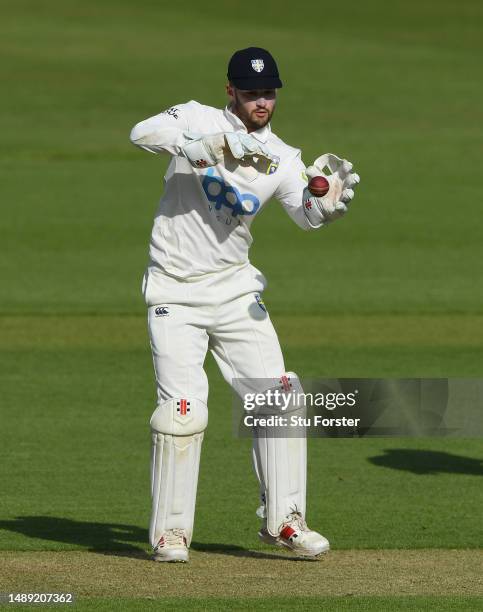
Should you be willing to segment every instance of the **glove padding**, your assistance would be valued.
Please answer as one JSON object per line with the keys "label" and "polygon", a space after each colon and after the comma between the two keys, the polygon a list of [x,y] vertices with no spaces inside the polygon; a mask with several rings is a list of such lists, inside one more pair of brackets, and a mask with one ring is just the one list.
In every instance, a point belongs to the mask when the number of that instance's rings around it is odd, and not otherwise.
{"label": "glove padding", "polygon": [[316,197],[310,193],[308,187],[303,190],[303,205],[305,214],[310,225],[315,228],[325,225],[341,217],[346,213],[354,195],[354,188],[360,181],[359,175],[351,172],[353,167],[352,163],[333,154],[327,153],[316,159],[313,164],[307,168],[305,172],[309,180],[316,176],[323,176],[328,180],[330,187],[328,193],[322,197]]}
{"label": "glove padding", "polygon": [[249,134],[241,132],[218,133],[211,135],[202,135],[185,132],[184,136],[190,140],[183,148],[184,155],[190,162],[192,166],[199,168],[214,166],[223,160],[228,148],[228,151],[232,157],[238,160],[245,160],[252,157],[263,157],[272,162],[274,158],[265,145],[257,140]]}

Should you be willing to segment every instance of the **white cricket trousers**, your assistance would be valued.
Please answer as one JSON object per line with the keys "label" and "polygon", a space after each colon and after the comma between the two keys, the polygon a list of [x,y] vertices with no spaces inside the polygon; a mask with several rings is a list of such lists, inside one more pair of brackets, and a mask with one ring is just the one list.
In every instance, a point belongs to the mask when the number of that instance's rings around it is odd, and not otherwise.
{"label": "white cricket trousers", "polygon": [[208,404],[208,381],[203,366],[207,350],[211,351],[226,381],[231,385],[234,378],[278,378],[286,372],[278,338],[261,298],[266,282],[262,274],[250,264],[202,276],[198,280],[181,281],[162,273],[154,267],[148,268],[143,283],[143,290],[148,309],[148,323],[157,387],[158,403],[173,397],[194,397]]}
{"label": "white cricket trousers", "polygon": [[[143,288],[148,308],[148,323],[158,394],[158,412],[170,406],[169,400],[177,401],[181,412],[181,398],[208,403],[208,380],[203,366],[208,348],[210,349],[226,381],[233,386],[236,379],[256,379],[255,388],[260,380],[280,380],[285,374],[284,361],[277,336],[261,298],[266,282],[261,273],[248,263],[190,281],[180,281],[149,267],[144,279]],[[163,431],[153,433],[152,479],[153,505],[150,530],[150,542],[154,549],[161,545],[166,530],[180,528],[184,530],[188,545],[191,540],[202,433],[197,448],[181,449],[182,441],[166,447]],[[306,439],[272,439],[255,436],[252,455],[255,469],[260,485],[262,508],[266,508],[267,527],[272,535],[277,535],[279,527],[288,513],[295,509],[305,512],[306,454]]]}

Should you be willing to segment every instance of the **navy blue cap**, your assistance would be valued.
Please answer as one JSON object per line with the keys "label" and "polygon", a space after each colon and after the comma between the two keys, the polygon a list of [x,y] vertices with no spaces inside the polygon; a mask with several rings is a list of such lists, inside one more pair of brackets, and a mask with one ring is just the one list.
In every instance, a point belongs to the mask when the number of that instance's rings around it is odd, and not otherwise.
{"label": "navy blue cap", "polygon": [[256,47],[250,47],[235,52],[229,61],[227,77],[230,82],[237,88],[242,90],[265,89],[275,89],[283,86],[279,76],[277,65],[273,57],[267,50]]}

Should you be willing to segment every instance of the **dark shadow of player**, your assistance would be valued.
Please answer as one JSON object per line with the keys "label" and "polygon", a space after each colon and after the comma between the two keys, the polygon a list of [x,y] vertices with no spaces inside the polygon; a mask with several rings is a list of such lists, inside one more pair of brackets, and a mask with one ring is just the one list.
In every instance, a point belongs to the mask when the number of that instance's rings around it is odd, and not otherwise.
{"label": "dark shadow of player", "polygon": [[19,516],[12,520],[6,520],[0,521],[0,529],[20,533],[26,537],[86,547],[91,552],[96,552],[116,556],[129,556],[142,559],[148,557],[147,552],[137,544],[147,539],[147,530],[136,526],[123,524],[82,521],[50,516]]}
{"label": "dark shadow of player", "polygon": [[479,476],[483,476],[483,460],[451,454],[446,452],[412,449],[385,449],[383,455],[368,458],[369,462],[378,466],[407,471],[419,475],[432,475],[441,473],[460,474]]}
{"label": "dark shadow of player", "polygon": [[[85,547],[91,552],[113,556],[128,557],[141,560],[148,560],[152,556],[139,543],[147,541],[148,537],[147,529],[131,525],[82,521],[50,516],[21,516],[14,519],[0,521],[0,528],[9,531],[19,533],[27,537]],[[278,559],[291,560],[291,556],[275,551],[271,554],[260,551],[255,551],[228,544],[191,542],[191,548],[196,551],[217,553],[231,556],[267,559]]]}

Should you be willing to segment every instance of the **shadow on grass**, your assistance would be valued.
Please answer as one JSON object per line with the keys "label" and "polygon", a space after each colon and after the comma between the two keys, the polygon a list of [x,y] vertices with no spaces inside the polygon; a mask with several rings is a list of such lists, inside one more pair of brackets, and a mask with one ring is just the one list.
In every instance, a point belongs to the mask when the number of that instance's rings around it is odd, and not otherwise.
{"label": "shadow on grass", "polygon": [[[49,516],[19,516],[14,519],[0,521],[0,529],[22,534],[26,537],[83,546],[92,552],[113,556],[129,557],[142,560],[150,559],[151,555],[138,543],[148,541],[148,529],[126,524],[89,522]],[[254,551],[233,545],[216,543],[206,543],[192,542],[191,549],[202,552],[210,552],[232,556],[266,559],[274,559],[278,558],[287,560],[291,558],[282,554]]]}
{"label": "shadow on grass", "polygon": [[459,474],[483,476],[483,460],[461,456],[439,451],[431,451],[412,449],[385,449],[383,455],[368,458],[368,461],[375,465],[400,470],[408,471],[418,475],[431,475],[443,473],[450,474]]}
{"label": "shadow on grass", "polygon": [[136,526],[131,525],[89,522],[49,516],[19,516],[12,520],[6,520],[0,521],[0,528],[22,534],[28,537],[56,542],[60,542],[87,547],[90,552],[95,552],[117,556],[131,556],[137,558],[146,559],[150,557],[145,550],[136,544],[143,541],[147,541],[147,530]]}

